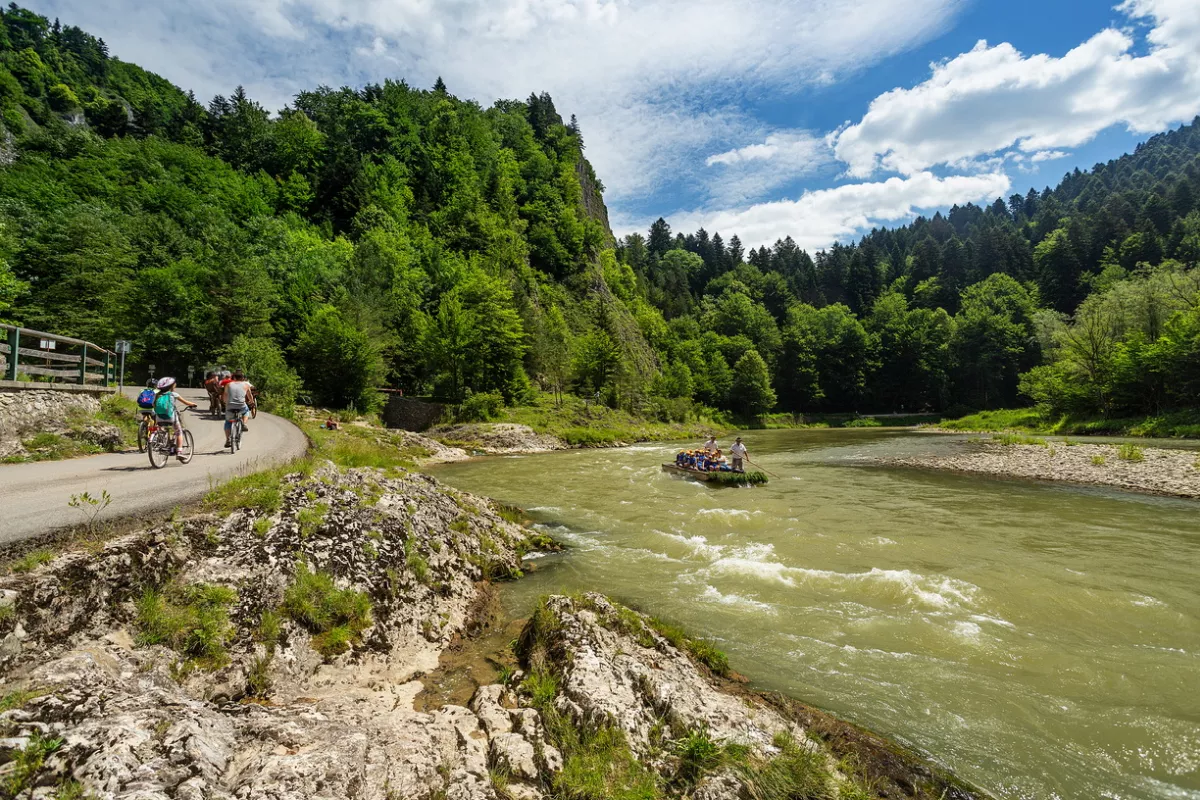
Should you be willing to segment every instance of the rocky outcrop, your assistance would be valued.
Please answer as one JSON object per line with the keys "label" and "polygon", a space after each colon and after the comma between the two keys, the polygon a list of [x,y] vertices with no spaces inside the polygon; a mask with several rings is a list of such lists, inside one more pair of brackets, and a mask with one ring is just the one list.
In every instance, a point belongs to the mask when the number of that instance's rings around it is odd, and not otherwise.
{"label": "rocky outcrop", "polygon": [[1008,444],[995,441],[973,442],[969,450],[948,455],[885,459],[882,464],[943,470],[1000,477],[1106,486],[1133,491],[1189,498],[1200,498],[1200,459],[1195,451],[1146,448],[1136,445],[1084,444],[1070,441],[1024,437],[1029,443]]}
{"label": "rocky outcrop", "polygon": [[[66,434],[72,432],[66,421],[73,416],[83,417],[95,415],[100,409],[99,401],[91,394],[46,390],[21,390],[17,391],[0,391],[0,458],[25,452],[21,441],[39,433],[51,433]],[[111,431],[94,434],[105,440],[110,439],[115,430],[116,442],[120,442],[120,433],[114,427]]]}
{"label": "rocky outcrop", "polygon": [[[915,756],[814,709],[793,702],[761,695],[713,672],[704,658],[724,672],[726,667],[709,646],[698,646],[678,632],[596,594],[547,598],[533,616],[521,642],[531,674],[551,677],[555,696],[544,702],[549,715],[560,715],[581,732],[614,729],[622,733],[637,761],[656,773],[658,784],[674,788],[678,795],[719,800],[762,797],[899,797],[965,799],[984,796]],[[788,780],[797,787],[805,780],[811,794],[760,794],[763,785],[784,786]]]}
{"label": "rocky outcrop", "polygon": [[444,426],[434,429],[430,434],[445,442],[449,442],[476,453],[492,455],[534,453],[568,449],[568,445],[555,436],[537,433],[529,426],[510,423],[469,423],[450,426]]}
{"label": "rocky outcrop", "polygon": [[101,407],[96,395],[86,392],[32,389],[0,390],[0,458],[28,455],[31,446],[37,449],[37,444],[27,445],[29,441],[39,434],[53,434],[108,451],[118,450],[123,444],[122,434],[117,426],[94,418]]}
{"label": "rocky outcrop", "polygon": [[[503,520],[489,501],[450,490],[422,475],[387,478],[377,470],[339,471],[331,467],[286,480],[277,509],[268,490],[256,497],[265,508],[238,510],[226,517],[198,516],[111,541],[98,553],[70,553],[31,573],[0,580],[0,669],[11,708],[0,715],[0,763],[61,739],[31,782],[44,797],[67,780],[78,781],[97,798],[494,798],[488,767],[502,760],[516,773],[527,774],[529,750],[542,754],[533,763],[549,768],[534,720],[518,715],[504,731],[503,715],[482,696],[475,711],[456,705],[423,714],[412,709],[421,674],[437,665],[439,653],[479,616],[480,585],[486,575],[518,573],[520,553],[531,546],[524,529]],[[315,630],[311,620],[364,595],[370,602],[365,626],[347,623],[341,640]],[[295,596],[302,573],[329,579],[323,595]],[[195,612],[197,620],[164,637],[176,617]],[[196,598],[233,597],[225,607]]]}

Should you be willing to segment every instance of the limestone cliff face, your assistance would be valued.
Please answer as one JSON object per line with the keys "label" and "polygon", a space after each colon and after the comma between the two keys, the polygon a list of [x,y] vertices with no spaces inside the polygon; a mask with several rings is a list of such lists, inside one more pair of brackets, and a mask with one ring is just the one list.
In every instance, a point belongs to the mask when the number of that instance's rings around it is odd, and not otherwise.
{"label": "limestone cliff face", "polygon": [[608,234],[610,241],[614,238],[612,233],[607,210],[603,197],[602,191],[592,167],[585,157],[581,153],[576,164],[576,174],[582,190],[582,201],[584,209],[588,217],[601,223]]}

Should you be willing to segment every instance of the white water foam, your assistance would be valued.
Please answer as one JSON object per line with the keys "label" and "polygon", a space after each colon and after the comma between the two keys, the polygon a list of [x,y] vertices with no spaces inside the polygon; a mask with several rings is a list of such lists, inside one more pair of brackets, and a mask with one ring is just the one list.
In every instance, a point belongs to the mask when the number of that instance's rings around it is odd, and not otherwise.
{"label": "white water foam", "polygon": [[734,593],[723,593],[711,585],[706,584],[703,592],[700,596],[700,600],[725,605],[738,606],[773,615],[778,613],[776,608],[772,604],[765,603]]}
{"label": "white water foam", "polygon": [[[707,516],[716,515],[732,517],[750,518],[751,512],[740,509],[714,508],[716,509],[700,509],[694,513]],[[762,512],[753,512],[757,514]]]}

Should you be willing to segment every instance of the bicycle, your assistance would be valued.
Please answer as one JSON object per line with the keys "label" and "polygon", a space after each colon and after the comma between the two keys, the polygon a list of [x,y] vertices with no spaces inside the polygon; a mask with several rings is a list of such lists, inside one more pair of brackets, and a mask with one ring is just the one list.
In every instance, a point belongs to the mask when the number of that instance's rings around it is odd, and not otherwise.
{"label": "bicycle", "polygon": [[148,427],[148,441],[147,450],[151,466],[156,469],[164,468],[172,455],[178,455],[181,463],[186,464],[190,462],[194,454],[194,441],[192,432],[182,425],[181,413],[176,411],[176,422],[182,430],[182,445],[176,452],[175,437],[171,428],[158,425],[157,420],[152,421]]}
{"label": "bicycle", "polygon": [[240,447],[243,426],[241,414],[234,416],[230,423],[230,428],[227,446],[231,454],[235,454]]}
{"label": "bicycle", "polygon": [[140,412],[141,419],[139,423],[137,437],[137,447],[139,454],[146,451],[149,438],[149,430],[151,426],[151,419],[153,415],[142,412]]}

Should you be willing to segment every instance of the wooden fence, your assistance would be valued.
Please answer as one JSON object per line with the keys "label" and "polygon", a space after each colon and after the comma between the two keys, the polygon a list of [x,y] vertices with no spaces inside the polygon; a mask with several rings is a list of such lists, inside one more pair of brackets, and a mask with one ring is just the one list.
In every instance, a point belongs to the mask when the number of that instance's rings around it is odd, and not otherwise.
{"label": "wooden fence", "polygon": [[5,379],[12,381],[29,380],[29,376],[36,380],[84,385],[95,383],[105,386],[113,381],[117,362],[115,354],[92,343],[77,339],[9,325],[0,325],[0,365]]}

